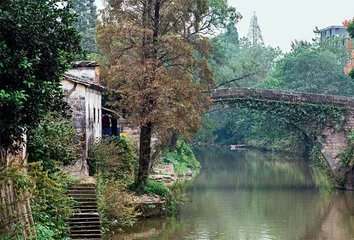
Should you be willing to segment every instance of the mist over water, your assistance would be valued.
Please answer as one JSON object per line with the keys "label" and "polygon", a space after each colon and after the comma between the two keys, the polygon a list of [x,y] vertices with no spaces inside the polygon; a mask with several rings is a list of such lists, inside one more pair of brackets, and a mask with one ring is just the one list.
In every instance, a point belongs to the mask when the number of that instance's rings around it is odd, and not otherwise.
{"label": "mist over water", "polygon": [[195,149],[196,155],[202,166],[200,174],[191,182],[185,183],[186,201],[181,207],[177,215],[169,218],[142,220],[132,228],[126,229],[125,233],[113,236],[113,239],[230,239],[279,239],[283,240],[302,239],[322,239],[335,240],[354,239],[354,197],[353,192],[329,192],[326,188],[329,184],[319,172],[311,168],[308,160],[300,157],[249,150],[240,152],[222,149],[206,148]]}

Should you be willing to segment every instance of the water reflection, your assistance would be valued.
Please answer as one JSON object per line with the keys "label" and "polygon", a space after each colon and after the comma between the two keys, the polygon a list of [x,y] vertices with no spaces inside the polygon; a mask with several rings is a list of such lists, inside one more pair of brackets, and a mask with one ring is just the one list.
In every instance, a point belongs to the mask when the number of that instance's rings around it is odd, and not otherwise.
{"label": "water reflection", "polygon": [[352,192],[342,192],[330,193],[326,191],[319,191],[314,182],[328,184],[313,178],[321,177],[319,173],[314,174],[306,160],[289,156],[252,151],[237,152],[211,148],[207,149],[197,149],[195,152],[203,167],[201,172],[187,188],[187,201],[181,208],[177,216],[169,219],[150,219],[142,221],[122,234],[116,235],[111,239],[246,239],[305,239],[322,239],[335,240],[354,239],[354,209]]}

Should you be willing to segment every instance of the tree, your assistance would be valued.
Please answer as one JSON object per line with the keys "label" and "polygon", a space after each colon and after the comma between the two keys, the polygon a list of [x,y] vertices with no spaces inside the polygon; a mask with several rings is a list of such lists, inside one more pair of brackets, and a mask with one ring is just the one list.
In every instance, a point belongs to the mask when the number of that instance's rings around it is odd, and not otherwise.
{"label": "tree", "polygon": [[192,1],[153,0],[129,1],[119,0],[121,1],[108,1],[108,6],[103,12],[101,21],[98,27],[98,42],[100,49],[105,55],[107,68],[103,70],[111,96],[110,106],[124,112],[127,119],[132,125],[140,127],[139,169],[138,173],[137,186],[138,192],[147,182],[152,157],[151,138],[153,133],[160,138],[161,146],[170,137],[171,133],[176,132],[188,138],[198,129],[201,115],[209,101],[208,97],[201,92],[209,85],[213,85],[212,72],[207,63],[210,45],[204,34],[213,32],[219,27],[236,20],[237,16],[235,9],[227,7],[226,0],[215,0],[210,2],[206,0]]}
{"label": "tree", "polygon": [[81,37],[81,42],[80,44],[83,50],[87,53],[97,53],[96,41],[95,40],[96,31],[97,9],[94,3],[94,0],[72,0],[73,5],[72,10],[76,14],[77,18],[75,24],[76,30],[80,33]]}
{"label": "tree", "polygon": [[74,16],[70,11],[71,4],[65,0],[2,0],[0,4],[0,108],[0,148],[16,150],[13,142],[22,142],[26,129],[34,128],[48,111],[64,111],[66,105],[63,100],[62,91],[60,87],[60,77],[66,71],[73,56],[79,52],[79,39],[76,31],[72,26],[75,20]]}
{"label": "tree", "polygon": [[259,45],[253,46],[251,42],[247,38],[243,38],[235,40],[235,35],[237,34],[237,30],[231,30],[230,33],[228,27],[226,32],[211,39],[211,42],[213,46],[211,56],[210,64],[214,72],[214,78],[217,84],[217,87],[227,87],[242,86],[246,87],[253,86],[258,83],[265,80],[268,73],[273,70],[277,58],[281,56],[281,50],[278,48],[273,48],[269,46]]}
{"label": "tree", "polygon": [[50,173],[57,172],[58,170],[58,166],[64,166],[73,164],[79,157],[79,151],[81,142],[76,141],[77,135],[72,125],[72,121],[70,120],[54,114],[47,114],[35,129],[31,129],[28,131],[27,150],[29,152],[28,161],[29,163],[41,161],[44,170]]}
{"label": "tree", "polygon": [[[347,75],[353,79],[354,79],[354,53],[353,44],[352,40],[348,40],[346,44],[346,47],[349,54],[349,61],[344,69],[344,70],[346,74]],[[354,39],[354,17],[352,21],[347,21],[349,20],[344,21],[343,24],[346,28],[348,32],[351,39]]]}
{"label": "tree", "polygon": [[335,44],[335,39],[329,43],[324,43],[324,42],[308,44],[295,44],[291,52],[285,55],[283,59],[279,61],[273,73],[269,77],[264,87],[269,88],[275,88],[279,89],[313,93],[317,93],[333,95],[353,96],[354,85],[343,72],[343,66],[347,61],[345,53],[346,51],[345,47],[341,43],[342,39],[338,39],[339,43]]}
{"label": "tree", "polygon": [[256,12],[254,12],[253,16],[252,16],[249,28],[248,34],[248,38],[253,46],[259,45],[263,45],[264,43],[262,35],[259,24],[258,23],[258,19],[256,15]]}

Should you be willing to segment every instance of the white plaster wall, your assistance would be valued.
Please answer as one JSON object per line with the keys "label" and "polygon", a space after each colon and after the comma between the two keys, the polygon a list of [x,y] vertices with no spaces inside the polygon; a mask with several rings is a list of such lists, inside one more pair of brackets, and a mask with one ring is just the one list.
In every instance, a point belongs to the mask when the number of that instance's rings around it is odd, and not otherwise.
{"label": "white plaster wall", "polygon": [[[84,85],[80,84],[76,84],[76,88],[74,92],[71,94],[74,96],[85,96],[86,88]],[[62,89],[65,90],[69,91],[74,87],[74,83],[71,81],[67,80],[63,79],[65,80],[61,80]]]}
{"label": "white plaster wall", "polygon": [[89,145],[93,143],[92,141],[96,141],[102,137],[101,120],[102,113],[101,106],[101,92],[87,88],[86,91],[86,124],[87,122],[86,129],[86,136],[87,148],[91,147]]}
{"label": "white plaster wall", "polygon": [[101,102],[101,98],[102,96],[100,92],[97,92],[95,95],[95,105],[94,103],[96,110],[96,121],[94,124],[94,133],[95,139],[100,139],[102,136],[102,127],[101,123],[102,115]]}
{"label": "white plaster wall", "polygon": [[93,81],[94,81],[95,77],[95,69],[93,68],[79,68],[75,69],[72,69],[68,71],[68,75],[69,74],[80,77],[88,78]]}

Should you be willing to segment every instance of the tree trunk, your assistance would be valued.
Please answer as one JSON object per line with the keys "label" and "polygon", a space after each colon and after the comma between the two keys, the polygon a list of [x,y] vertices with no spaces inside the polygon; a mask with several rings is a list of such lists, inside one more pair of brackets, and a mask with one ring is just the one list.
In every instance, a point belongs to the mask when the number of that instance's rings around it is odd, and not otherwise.
{"label": "tree trunk", "polygon": [[179,136],[177,132],[176,134],[175,130],[172,134],[169,145],[169,150],[170,152],[174,152],[176,150],[178,138]]}
{"label": "tree trunk", "polygon": [[152,127],[152,123],[150,122],[145,125],[145,126],[141,127],[140,132],[140,139],[139,160],[139,166],[137,184],[137,192],[141,192],[143,187],[147,184],[151,157],[151,145]]}

